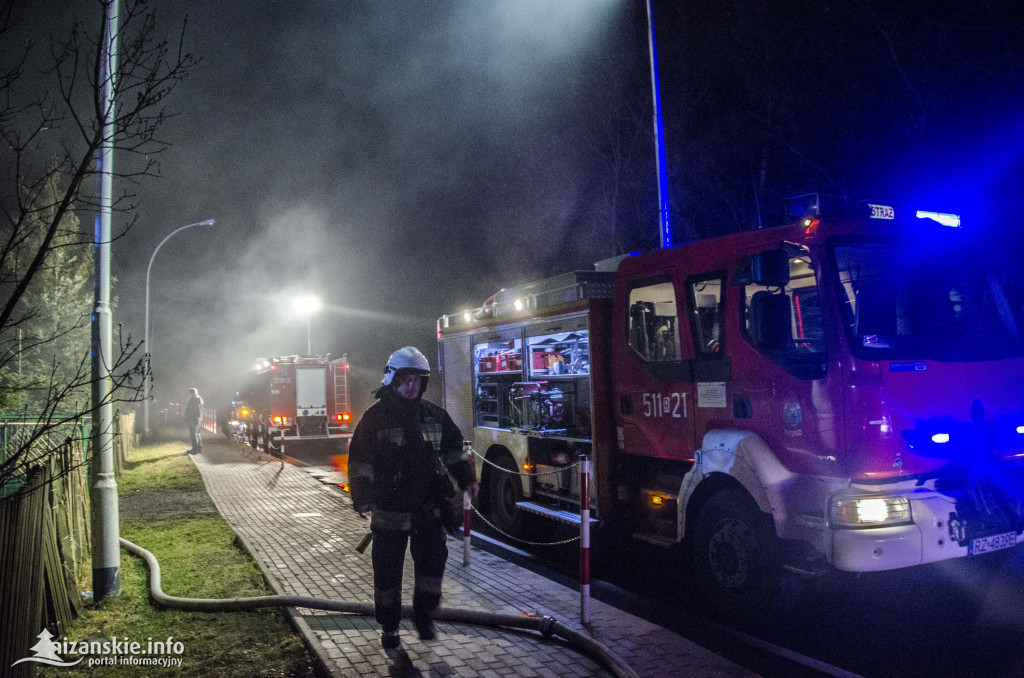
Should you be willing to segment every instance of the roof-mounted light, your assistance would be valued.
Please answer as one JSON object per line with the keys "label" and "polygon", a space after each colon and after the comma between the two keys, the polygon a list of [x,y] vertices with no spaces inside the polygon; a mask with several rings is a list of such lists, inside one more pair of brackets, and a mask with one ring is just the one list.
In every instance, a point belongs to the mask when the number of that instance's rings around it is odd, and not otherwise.
{"label": "roof-mounted light", "polygon": [[920,210],[916,212],[916,217],[920,219],[930,219],[942,225],[950,227],[959,228],[961,225],[960,215],[949,213],[943,213]]}

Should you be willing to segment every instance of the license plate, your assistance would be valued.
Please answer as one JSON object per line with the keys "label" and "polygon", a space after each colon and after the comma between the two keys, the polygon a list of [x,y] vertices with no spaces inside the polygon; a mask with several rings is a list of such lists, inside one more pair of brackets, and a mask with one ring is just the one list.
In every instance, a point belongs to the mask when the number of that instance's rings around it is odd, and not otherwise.
{"label": "license plate", "polygon": [[1013,548],[1016,544],[1016,532],[1005,533],[972,539],[969,544],[969,555],[974,556],[1002,549]]}

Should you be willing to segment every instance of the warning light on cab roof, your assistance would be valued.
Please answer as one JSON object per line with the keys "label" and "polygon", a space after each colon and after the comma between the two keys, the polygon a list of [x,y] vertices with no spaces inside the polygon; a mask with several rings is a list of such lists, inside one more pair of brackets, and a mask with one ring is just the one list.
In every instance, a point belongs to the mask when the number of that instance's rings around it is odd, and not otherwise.
{"label": "warning light on cab roof", "polygon": [[917,210],[916,217],[920,219],[930,219],[942,225],[957,228],[961,226],[960,216],[956,214],[925,211]]}

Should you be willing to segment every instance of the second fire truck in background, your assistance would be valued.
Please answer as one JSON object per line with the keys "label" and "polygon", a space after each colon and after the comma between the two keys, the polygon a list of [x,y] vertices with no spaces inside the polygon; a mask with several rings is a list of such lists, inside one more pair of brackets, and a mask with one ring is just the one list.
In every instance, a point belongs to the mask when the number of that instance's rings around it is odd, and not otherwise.
{"label": "second fire truck in background", "polygon": [[286,454],[293,457],[300,451],[315,450],[326,455],[343,454],[348,441],[351,424],[351,409],[349,393],[349,364],[346,355],[334,360],[318,355],[273,356],[259,361],[258,368],[239,392],[235,406],[246,425],[251,443],[279,455],[283,446]]}

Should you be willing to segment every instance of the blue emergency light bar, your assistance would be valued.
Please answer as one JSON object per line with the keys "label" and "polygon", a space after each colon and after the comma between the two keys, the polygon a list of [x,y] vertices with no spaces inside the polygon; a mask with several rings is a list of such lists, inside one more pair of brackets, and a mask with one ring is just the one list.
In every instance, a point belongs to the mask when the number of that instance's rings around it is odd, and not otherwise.
{"label": "blue emergency light bar", "polygon": [[959,228],[961,224],[960,216],[956,214],[925,211],[918,210],[915,216],[919,219],[930,219],[942,225],[950,227]]}
{"label": "blue emergency light bar", "polygon": [[[897,209],[890,205],[877,204],[850,200],[846,198],[815,193],[787,198],[787,211],[790,217],[799,219],[804,217],[819,218],[825,216],[842,216],[880,220],[890,220],[895,219],[897,211],[904,215],[911,210]],[[918,210],[914,213],[918,219],[928,219],[945,226],[958,228],[962,225],[958,214]]]}

